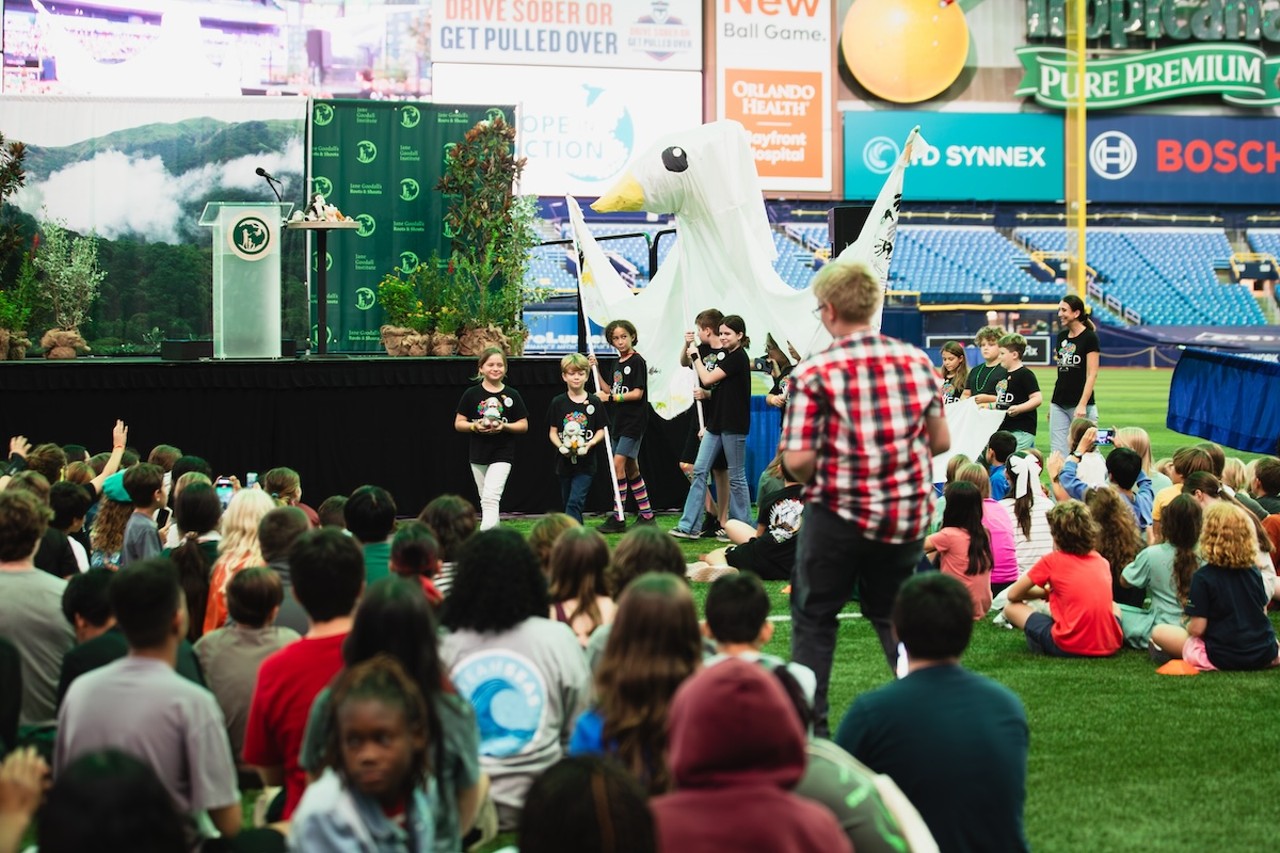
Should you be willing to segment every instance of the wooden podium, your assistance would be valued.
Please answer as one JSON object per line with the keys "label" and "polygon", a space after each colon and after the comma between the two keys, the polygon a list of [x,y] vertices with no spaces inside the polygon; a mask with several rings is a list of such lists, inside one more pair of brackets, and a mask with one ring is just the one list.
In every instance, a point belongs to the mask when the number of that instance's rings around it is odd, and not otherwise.
{"label": "wooden podium", "polygon": [[286,223],[286,228],[310,232],[314,232],[316,236],[316,285],[317,309],[316,354],[322,357],[328,355],[327,348],[328,329],[327,322],[327,236],[330,231],[357,230],[360,225],[354,221],[300,221]]}

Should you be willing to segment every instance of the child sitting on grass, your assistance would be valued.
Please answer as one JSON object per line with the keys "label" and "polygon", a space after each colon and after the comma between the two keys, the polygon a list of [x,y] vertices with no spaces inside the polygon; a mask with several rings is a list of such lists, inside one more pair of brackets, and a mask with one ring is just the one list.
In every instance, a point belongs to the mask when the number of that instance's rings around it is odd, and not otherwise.
{"label": "child sitting on grass", "polygon": [[927,537],[924,544],[926,556],[937,553],[939,570],[954,577],[966,586],[973,603],[973,617],[976,621],[984,618],[992,603],[990,576],[994,563],[989,536],[983,524],[983,500],[977,486],[965,481],[956,481],[947,486],[946,493],[947,501],[941,528],[938,532]]}
{"label": "child sitting on grass", "polygon": [[759,576],[749,570],[719,578],[712,584],[706,599],[703,634],[715,642],[716,654],[704,661],[709,665],[734,657],[759,663],[769,669],[785,668],[802,690],[806,701],[811,708],[816,686],[816,677],[810,668],[760,651],[773,638],[774,624],[768,620],[770,605],[768,594]]}
{"label": "child sitting on grass", "polygon": [[336,721],[326,748],[327,767],[320,779],[308,787],[290,824],[290,851],[349,851],[422,853],[433,848],[434,820],[426,794],[429,752],[426,704],[418,688],[394,659],[381,655],[341,672],[334,686],[331,699]]}
{"label": "child sitting on grass", "polygon": [[1189,619],[1185,629],[1172,625],[1159,625],[1152,629],[1152,641],[1170,657],[1181,658],[1200,671],[1229,670],[1258,670],[1280,665],[1280,653],[1275,632],[1265,612],[1267,600],[1260,573],[1255,565],[1256,541],[1254,526],[1243,509],[1231,503],[1215,502],[1205,510],[1200,546],[1207,564],[1193,574],[1184,613]]}
{"label": "child sitting on grass", "polygon": [[[1028,648],[1035,653],[1061,657],[1100,657],[1112,655],[1120,648],[1123,638],[1119,621],[1114,614],[1109,564],[1095,550],[1099,527],[1084,504],[1072,499],[1057,505],[1047,514],[1055,550],[1043,558],[1008,589],[1004,615],[1011,624],[1025,631]],[[1048,598],[1053,617],[1037,612],[1025,600]]]}

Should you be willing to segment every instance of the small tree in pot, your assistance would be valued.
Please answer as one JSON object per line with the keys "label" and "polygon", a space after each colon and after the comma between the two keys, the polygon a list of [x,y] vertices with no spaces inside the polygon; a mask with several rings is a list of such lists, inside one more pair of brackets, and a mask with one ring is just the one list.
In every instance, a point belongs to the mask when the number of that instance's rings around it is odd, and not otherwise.
{"label": "small tree in pot", "polygon": [[49,358],[73,358],[77,351],[89,350],[79,333],[81,324],[86,320],[106,274],[98,265],[98,237],[92,232],[86,236],[78,236],[67,230],[64,222],[49,219],[41,224],[43,238],[40,250],[35,256],[34,265],[42,280],[43,292],[55,326],[42,337],[41,344]]}

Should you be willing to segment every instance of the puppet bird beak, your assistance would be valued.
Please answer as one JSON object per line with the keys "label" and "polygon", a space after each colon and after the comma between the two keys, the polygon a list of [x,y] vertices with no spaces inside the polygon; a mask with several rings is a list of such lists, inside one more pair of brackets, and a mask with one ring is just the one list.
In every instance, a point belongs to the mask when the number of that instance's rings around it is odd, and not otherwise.
{"label": "puppet bird beak", "polygon": [[592,210],[599,213],[626,211],[640,211],[645,209],[645,202],[644,191],[639,182],[628,172],[609,189],[607,193],[591,204]]}

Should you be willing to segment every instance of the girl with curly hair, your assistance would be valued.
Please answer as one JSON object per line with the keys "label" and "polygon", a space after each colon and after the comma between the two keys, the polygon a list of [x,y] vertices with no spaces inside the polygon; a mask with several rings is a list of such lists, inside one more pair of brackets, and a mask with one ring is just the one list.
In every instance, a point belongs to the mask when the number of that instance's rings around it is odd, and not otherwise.
{"label": "girl with curly hair", "polygon": [[1280,653],[1275,632],[1265,612],[1268,599],[1256,564],[1257,542],[1254,524],[1245,510],[1234,504],[1219,501],[1209,505],[1205,512],[1200,544],[1202,554],[1207,564],[1193,574],[1184,611],[1188,621],[1185,629],[1171,625],[1156,626],[1152,632],[1152,641],[1169,656],[1182,659],[1199,671],[1228,670],[1260,670],[1280,665]]}
{"label": "girl with curly hair", "polygon": [[547,618],[550,606],[546,582],[533,551],[517,531],[497,528],[476,533],[458,550],[453,588],[442,606],[441,621],[448,633],[441,642],[441,658],[458,693],[471,703],[479,723],[481,767],[491,779],[492,798],[497,808],[500,831],[515,829],[529,787],[538,776],[562,757],[574,717],[586,706],[590,679],[582,649],[570,628]]}
{"label": "girl with curly hair", "polygon": [[1120,581],[1122,570],[1131,563],[1144,546],[1144,541],[1138,528],[1134,513],[1114,489],[1104,487],[1090,489],[1085,496],[1085,503],[1100,529],[1097,545],[1098,553],[1108,561],[1112,578],[1112,597],[1116,603],[1141,608],[1145,597],[1142,591],[1123,586]]}

